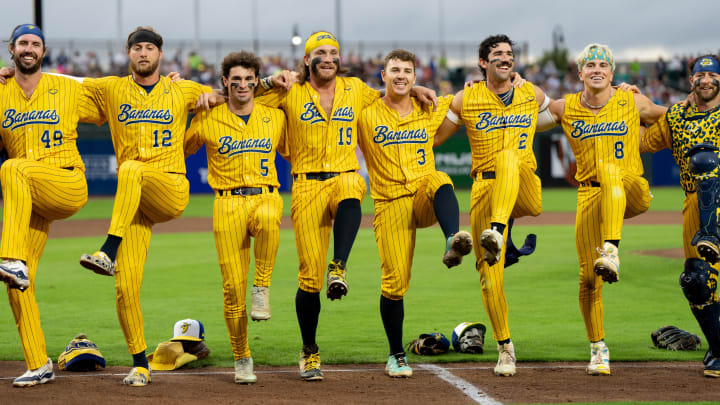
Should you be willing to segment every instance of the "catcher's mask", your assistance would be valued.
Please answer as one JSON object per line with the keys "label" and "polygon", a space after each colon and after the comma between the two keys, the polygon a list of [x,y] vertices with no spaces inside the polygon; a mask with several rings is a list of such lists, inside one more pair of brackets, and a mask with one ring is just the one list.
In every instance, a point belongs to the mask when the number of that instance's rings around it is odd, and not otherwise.
{"label": "catcher's mask", "polygon": [[[452,341],[453,349],[457,352],[468,352],[467,350],[463,350],[461,347],[460,341],[465,334],[473,329],[477,329],[481,332],[482,336],[481,340],[485,341],[484,340],[484,336],[486,331],[486,327],[483,323],[479,322],[463,322],[458,325],[454,328],[452,335]],[[479,348],[479,353],[482,354],[482,345]]]}
{"label": "catcher's mask", "polygon": [[149,363],[152,370],[162,370],[166,371],[170,370],[174,370],[183,366],[193,361],[198,359],[198,357],[184,351],[182,343],[178,342],[163,342],[159,344],[154,353],[150,354],[148,358]]}
{"label": "catcher's mask", "polygon": [[104,358],[94,343],[88,339],[85,334],[78,334],[68,345],[63,353],[61,353],[58,359],[58,364],[59,370],[76,371],[92,371],[105,367],[106,363]]}

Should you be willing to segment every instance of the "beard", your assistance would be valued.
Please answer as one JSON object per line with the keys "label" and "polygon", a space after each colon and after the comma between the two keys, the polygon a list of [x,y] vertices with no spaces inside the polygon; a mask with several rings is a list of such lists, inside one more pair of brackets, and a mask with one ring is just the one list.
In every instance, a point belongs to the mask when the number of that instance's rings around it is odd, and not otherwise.
{"label": "beard", "polygon": [[42,56],[38,57],[37,61],[33,64],[29,66],[25,64],[25,63],[21,58],[26,55],[30,55],[35,56],[31,54],[26,53],[22,55],[13,55],[13,61],[16,68],[20,73],[28,75],[33,74],[40,70],[42,63]]}
{"label": "beard", "polygon": [[695,82],[694,91],[695,94],[698,99],[704,102],[708,102],[713,100],[717,96],[720,91],[720,81],[713,79],[713,84],[714,88],[709,96],[703,96],[700,86],[699,80]]}
{"label": "beard", "polygon": [[150,76],[156,72],[158,68],[159,64],[159,60],[144,66],[143,68],[138,62],[130,62],[130,65],[132,72],[141,77],[146,77]]}
{"label": "beard", "polygon": [[333,64],[335,67],[335,71],[330,74],[324,72],[320,72],[318,66],[321,62],[321,60],[318,56],[311,61],[311,70],[314,76],[318,79],[324,81],[329,81],[333,79],[337,74],[340,68],[340,62],[338,58],[333,58]]}

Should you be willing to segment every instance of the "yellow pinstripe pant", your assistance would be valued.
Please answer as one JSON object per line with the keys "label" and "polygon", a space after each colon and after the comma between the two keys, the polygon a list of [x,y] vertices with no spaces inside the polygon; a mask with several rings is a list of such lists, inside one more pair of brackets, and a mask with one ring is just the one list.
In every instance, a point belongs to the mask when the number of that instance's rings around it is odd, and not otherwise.
{"label": "yellow pinstripe pant", "polygon": [[[479,242],[482,231],[489,228],[491,222],[502,222],[495,212],[510,212],[504,223],[510,218],[517,218],[528,215],[536,216],[541,213],[542,207],[540,179],[535,175],[529,165],[516,159],[514,164],[517,168],[516,176],[505,176],[496,174],[496,179],[489,179],[483,180],[480,173],[472,186],[470,216],[473,239]],[[510,338],[508,322],[508,307],[503,285],[504,281],[504,257],[505,245],[501,253],[499,262],[492,266],[488,265],[484,258],[484,250],[479,243],[473,243],[477,260],[476,265],[479,272],[484,305],[492,326],[494,339],[498,341]],[[514,205],[507,207],[503,204],[513,200],[509,198],[500,199],[495,196],[506,194],[506,186],[511,190],[517,190]],[[505,154],[504,158],[512,158],[516,154]],[[496,200],[505,202],[499,206],[494,204]],[[502,236],[507,240],[507,228]],[[511,167],[512,162],[504,166]],[[501,179],[506,182],[501,184]],[[507,186],[507,182],[513,183]]]}
{"label": "yellow pinstripe pant", "polygon": [[299,179],[293,183],[291,214],[299,262],[299,287],[304,291],[313,293],[320,292],[323,286],[329,242],[332,230],[332,222],[339,203],[346,199],[357,199],[362,201],[366,192],[366,185],[364,180],[357,172],[348,172],[324,181],[316,180],[306,180],[301,174]]}
{"label": "yellow pinstripe pant", "polygon": [[217,252],[223,281],[224,307],[224,315],[235,360],[249,356],[250,352],[247,336],[246,285],[249,270],[251,237],[255,238],[254,248],[255,264],[255,285],[269,287],[279,242],[280,233],[279,228],[282,215],[282,199],[277,191],[249,196],[217,196],[214,201],[213,214],[213,226]]}
{"label": "yellow pinstripe pant", "polygon": [[387,201],[379,200],[374,202],[375,208],[375,214],[373,223],[381,262],[382,275],[381,294],[388,299],[399,300],[403,298],[408,290],[415,244],[416,229],[430,226],[437,222],[434,210],[433,202],[435,193],[440,187],[446,184],[452,185],[452,181],[446,173],[436,171],[419,179],[415,195],[410,195]]}
{"label": "yellow pinstripe pant", "polygon": [[67,218],[81,209],[87,201],[87,186],[84,174],[80,169],[68,170],[25,159],[9,159],[0,166],[0,183],[2,187],[4,203],[4,212],[2,238],[0,242],[0,258],[24,260],[28,266],[30,287],[24,292],[8,288],[9,301],[15,319],[28,369],[35,369],[45,364],[47,360],[46,345],[40,322],[39,312],[35,296],[35,281],[38,263],[46,243],[50,223],[54,220]]}
{"label": "yellow pinstripe pant", "polygon": [[116,273],[116,306],[119,319],[130,353],[134,354],[144,351],[147,347],[144,339],[143,322],[139,296],[151,234],[152,224],[168,221],[181,215],[187,205],[189,198],[189,183],[183,174],[165,173],[145,163],[136,161],[124,161],[118,169],[118,187],[115,199],[109,234],[124,237],[118,249]]}
{"label": "yellow pinstripe pant", "polygon": [[[647,181],[638,175],[622,174],[622,182],[620,186],[598,187],[582,186],[578,188],[577,206],[575,230],[576,246],[580,268],[580,279],[579,300],[581,312],[585,323],[588,338],[591,342],[604,339],[602,291],[603,281],[594,271],[594,261],[599,257],[596,248],[602,246],[605,239],[620,239],[620,235],[623,218],[631,218],[644,212],[648,209],[651,198]],[[604,190],[612,190],[613,202],[610,207],[606,204],[607,196]],[[602,233],[607,229],[615,229],[614,233],[609,235]],[[620,198],[624,198],[622,202],[614,201]],[[618,192],[617,187],[622,188],[622,193]],[[605,222],[613,222],[609,227]],[[618,210],[622,205],[623,211]]]}

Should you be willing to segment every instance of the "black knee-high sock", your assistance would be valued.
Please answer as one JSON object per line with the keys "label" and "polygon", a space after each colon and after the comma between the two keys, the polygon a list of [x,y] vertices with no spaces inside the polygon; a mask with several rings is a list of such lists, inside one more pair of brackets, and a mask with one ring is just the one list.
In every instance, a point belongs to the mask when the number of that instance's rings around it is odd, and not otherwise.
{"label": "black knee-high sock", "polygon": [[404,352],[404,349],[402,343],[402,333],[404,317],[404,307],[403,300],[391,300],[381,295],[380,302],[380,311],[384,327],[388,340],[390,352],[391,355]]}
{"label": "black knee-high sock", "polygon": [[295,302],[298,321],[304,346],[309,346],[315,344],[316,333],[321,306],[320,302],[319,293],[313,293],[304,291],[299,288],[297,292]]}
{"label": "black knee-high sock", "polygon": [[691,310],[703,332],[714,357],[720,357],[720,320],[718,319],[720,316],[720,303],[714,303],[705,306],[701,309],[691,305]]}
{"label": "black knee-high sock", "polygon": [[334,246],[334,255],[333,260],[337,262],[338,260],[346,263],[359,228],[360,226],[362,214],[361,211],[360,201],[356,199],[347,199],[340,202],[337,209],[333,226]]}
{"label": "black knee-high sock", "polygon": [[459,231],[459,211],[458,202],[451,185],[445,184],[439,188],[435,193],[433,201],[433,206],[435,215],[446,239],[453,235]]}
{"label": "black knee-high sock", "polygon": [[111,261],[116,261],[117,251],[121,242],[122,242],[122,238],[114,235],[108,234],[107,238],[100,250],[107,254]]}
{"label": "black knee-high sock", "polygon": [[132,355],[133,359],[133,367],[138,367],[149,368],[149,364],[145,351],[141,351],[143,352],[137,353]]}

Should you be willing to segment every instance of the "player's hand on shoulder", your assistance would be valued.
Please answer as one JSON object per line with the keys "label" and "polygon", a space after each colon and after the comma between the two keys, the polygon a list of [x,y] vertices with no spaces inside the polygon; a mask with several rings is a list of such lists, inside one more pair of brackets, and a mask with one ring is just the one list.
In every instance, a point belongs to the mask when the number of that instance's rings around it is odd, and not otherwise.
{"label": "player's hand on shoulder", "polygon": [[412,89],[415,97],[424,105],[433,107],[433,111],[437,111],[438,99],[435,90],[421,86],[414,86]]}
{"label": "player's hand on shoulder", "polygon": [[288,70],[283,70],[278,73],[272,76],[271,79],[273,87],[281,87],[287,90],[291,89],[293,84],[298,81],[299,74],[296,72]]}
{"label": "player's hand on shoulder", "polygon": [[199,96],[196,103],[195,112],[204,111],[208,110],[211,108],[224,103],[227,101],[227,97],[224,95],[220,89],[216,89],[212,92],[204,93]]}
{"label": "player's hand on shoulder", "polygon": [[0,84],[6,84],[6,79],[14,76],[15,71],[14,68],[9,67],[5,66],[5,67],[0,68]]}
{"label": "player's hand on shoulder", "polygon": [[625,91],[629,91],[636,94],[642,94],[639,88],[635,85],[622,82],[616,87],[620,90]]}
{"label": "player's hand on shoulder", "polygon": [[168,73],[167,77],[172,81],[170,82],[177,82],[183,80],[181,74],[178,72],[173,72],[175,71]]}
{"label": "player's hand on shoulder", "polygon": [[519,88],[523,86],[527,81],[527,80],[522,77],[518,72],[513,72],[511,75],[511,83],[514,88]]}

